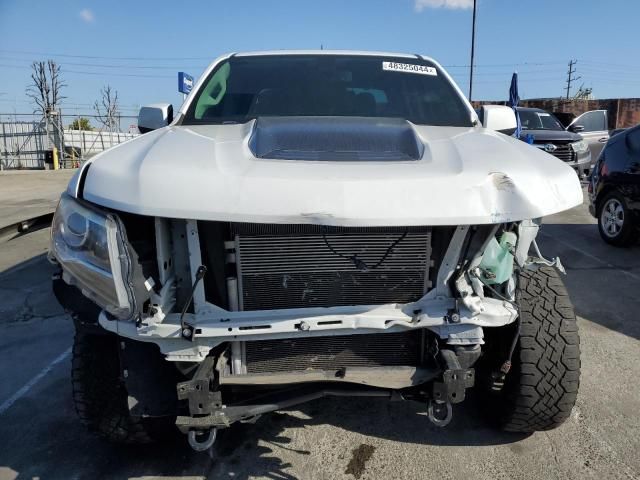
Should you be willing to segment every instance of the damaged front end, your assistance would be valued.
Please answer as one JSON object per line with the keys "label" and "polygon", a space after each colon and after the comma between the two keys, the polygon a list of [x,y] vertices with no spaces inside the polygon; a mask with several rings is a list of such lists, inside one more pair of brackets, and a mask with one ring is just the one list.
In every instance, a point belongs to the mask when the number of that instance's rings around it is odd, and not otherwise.
{"label": "damaged front end", "polygon": [[[539,226],[536,221],[456,227],[335,227],[315,225],[258,224],[168,219],[99,212],[67,197],[74,215],[59,213],[54,224],[52,256],[62,266],[64,282],[77,286],[102,308],[98,325],[127,341],[125,382],[136,413],[142,416],[177,415],[177,426],[188,435],[191,446],[201,450],[215,441],[215,431],[239,421],[250,421],[260,415],[327,395],[370,396],[427,401],[430,420],[444,427],[452,418],[452,405],[464,401],[465,391],[476,383],[474,365],[482,355],[485,329],[514,325],[518,317],[516,270],[543,264],[562,265],[542,259],[535,241]],[[177,400],[158,403],[159,394],[140,373],[144,360],[135,357],[136,345],[155,344],[178,373],[175,390],[163,396]],[[505,349],[504,359],[493,367],[492,388],[501,389],[513,349]],[[98,292],[85,272],[97,269],[115,285]],[[110,223],[104,235],[91,225],[104,217]],[[79,255],[80,249],[102,254]]]}

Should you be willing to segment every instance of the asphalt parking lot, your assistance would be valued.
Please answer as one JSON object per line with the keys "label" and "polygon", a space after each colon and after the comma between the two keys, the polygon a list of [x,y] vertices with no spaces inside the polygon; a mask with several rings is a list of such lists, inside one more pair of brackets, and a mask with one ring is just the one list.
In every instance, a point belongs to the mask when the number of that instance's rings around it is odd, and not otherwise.
{"label": "asphalt parking lot", "polygon": [[71,177],[77,171],[73,169],[62,169],[53,171],[39,170],[15,170],[3,171],[0,175],[0,232],[8,226],[23,220],[34,218],[52,212],[57,204],[61,192]]}
{"label": "asphalt parking lot", "polygon": [[71,400],[70,356],[73,328],[50,293],[50,268],[44,256],[48,239],[48,229],[0,241],[0,471],[0,479],[131,478],[285,479],[420,478],[531,479],[640,478],[640,385],[640,247],[622,250],[607,246],[601,240],[585,205],[546,219],[540,244],[546,256],[560,256],[568,274],[565,279],[578,313],[582,347],[582,380],[577,405],[570,420],[558,430],[526,436],[500,433],[489,428],[481,408],[469,401],[454,408],[454,419],[447,429],[438,429],[428,422],[425,405],[365,399],[325,399],[263,417],[255,424],[240,425],[222,434],[210,454],[195,454],[182,440],[168,445],[140,448],[111,446],[89,435],[76,420]]}

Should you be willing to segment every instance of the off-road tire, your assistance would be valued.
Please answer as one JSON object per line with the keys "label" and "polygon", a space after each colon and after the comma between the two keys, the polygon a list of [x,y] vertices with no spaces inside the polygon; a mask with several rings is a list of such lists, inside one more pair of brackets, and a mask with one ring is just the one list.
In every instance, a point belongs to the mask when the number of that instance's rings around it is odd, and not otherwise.
{"label": "off-road tire", "polygon": [[530,432],[548,430],[558,427],[569,417],[575,404],[579,386],[580,368],[579,337],[574,310],[565,287],[556,269],[551,267],[543,267],[535,271],[521,271],[519,275],[519,291],[517,296],[520,312],[520,334],[514,355],[512,369],[508,375],[500,404],[502,429],[513,432]]}
{"label": "off-road tire", "polygon": [[[625,201],[624,197],[615,191],[611,191],[599,202],[598,211],[598,226],[601,237],[608,244],[619,247],[626,247],[631,245],[638,240],[638,226],[634,224],[633,219]],[[616,233],[607,233],[603,224],[605,221],[604,219],[605,211],[609,205],[616,205],[621,209],[623,220],[622,225]]]}
{"label": "off-road tire", "polygon": [[112,335],[93,335],[80,332],[76,332],[74,339],[72,361],[72,391],[75,408],[80,419],[89,430],[114,443],[135,444],[151,443],[169,431],[170,422],[163,418],[143,418],[130,416],[127,404],[127,393],[120,375],[117,337]]}

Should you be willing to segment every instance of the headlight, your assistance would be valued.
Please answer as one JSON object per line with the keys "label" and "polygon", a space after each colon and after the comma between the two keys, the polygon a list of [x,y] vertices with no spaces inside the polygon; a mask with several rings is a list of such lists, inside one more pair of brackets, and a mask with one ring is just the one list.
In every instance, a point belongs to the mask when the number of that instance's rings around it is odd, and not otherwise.
{"label": "headlight", "polygon": [[588,147],[587,143],[583,140],[582,140],[575,142],[571,143],[571,146],[574,151],[579,154],[585,153],[588,151]]}
{"label": "headlight", "polygon": [[135,301],[133,293],[128,285],[131,269],[129,257],[119,222],[115,215],[105,213],[79,202],[65,194],[61,198],[52,223],[51,238],[51,252],[63,269],[63,277],[66,282],[80,288],[85,295],[114,316],[121,319],[130,318],[134,313]]}

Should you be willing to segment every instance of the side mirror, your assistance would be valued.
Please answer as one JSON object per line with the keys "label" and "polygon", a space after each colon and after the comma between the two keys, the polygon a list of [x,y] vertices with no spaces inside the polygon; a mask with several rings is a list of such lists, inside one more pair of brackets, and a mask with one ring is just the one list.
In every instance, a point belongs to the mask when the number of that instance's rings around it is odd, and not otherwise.
{"label": "side mirror", "polygon": [[150,105],[144,106],[140,109],[138,117],[138,129],[142,134],[169,125],[173,120],[173,106],[170,104],[152,104]]}
{"label": "side mirror", "polygon": [[485,128],[497,131],[511,136],[517,129],[517,121],[515,113],[511,107],[496,105],[485,105],[481,107],[479,116],[482,123]]}
{"label": "side mirror", "polygon": [[584,131],[584,126],[582,125],[570,125],[568,129],[569,130],[572,132],[577,133]]}

